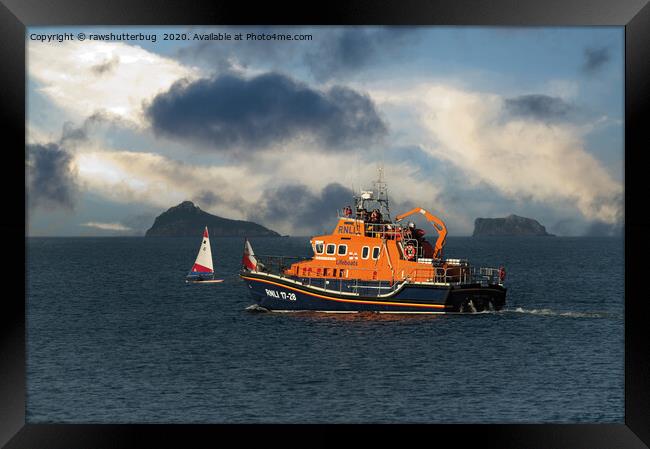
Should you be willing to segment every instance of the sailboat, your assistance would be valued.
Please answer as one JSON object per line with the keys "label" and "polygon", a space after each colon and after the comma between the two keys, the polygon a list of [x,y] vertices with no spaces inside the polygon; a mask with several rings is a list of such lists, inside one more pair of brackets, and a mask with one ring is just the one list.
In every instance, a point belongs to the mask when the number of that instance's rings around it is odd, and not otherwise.
{"label": "sailboat", "polygon": [[202,242],[198,254],[189,274],[186,277],[186,283],[214,283],[223,282],[223,280],[214,279],[214,274],[212,256],[207,225],[204,230]]}

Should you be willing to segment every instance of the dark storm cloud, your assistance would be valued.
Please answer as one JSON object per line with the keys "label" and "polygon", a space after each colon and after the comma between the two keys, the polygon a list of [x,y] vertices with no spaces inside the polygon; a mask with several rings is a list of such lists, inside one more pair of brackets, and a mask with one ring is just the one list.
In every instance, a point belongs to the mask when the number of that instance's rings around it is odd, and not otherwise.
{"label": "dark storm cloud", "polygon": [[90,70],[95,74],[100,76],[104,74],[108,73],[114,70],[118,66],[120,61],[119,56],[115,55],[112,58],[91,67]]}
{"label": "dark storm cloud", "polygon": [[384,57],[395,57],[401,49],[417,40],[419,33],[417,29],[410,27],[387,27],[376,29],[348,28],[325,39],[321,40],[318,46],[304,55],[304,61],[318,81],[324,81],[334,77],[355,72],[368,66]]}
{"label": "dark storm cloud", "polygon": [[583,70],[588,73],[592,73],[595,72],[603,66],[609,61],[611,57],[610,50],[604,46],[600,48],[586,48],[584,51],[584,55]]}
{"label": "dark storm cloud", "polygon": [[[306,186],[302,184],[287,185],[274,189],[265,191],[260,201],[248,206],[247,219],[272,227],[278,224],[287,224],[299,232],[314,233],[329,232],[336,222],[337,218],[337,212],[346,206],[351,206],[354,210],[353,190],[338,183],[331,183],[322,188],[320,192],[314,193]],[[397,201],[389,195],[390,205],[394,215],[414,208],[416,204],[409,200],[403,201]]]}
{"label": "dark storm cloud", "polygon": [[250,220],[266,223],[288,222],[295,229],[308,229],[317,232],[327,229],[335,223],[337,210],[351,204],[353,194],[351,190],[337,183],[331,183],[324,187],[319,194],[314,194],[304,185],[300,184],[288,185],[272,190],[267,190],[255,207],[249,214]]}
{"label": "dark storm cloud", "polygon": [[77,192],[76,177],[71,167],[72,157],[65,149],[54,143],[45,145],[33,144],[27,145],[27,194],[30,205],[36,207],[73,209]]}
{"label": "dark storm cloud", "polygon": [[524,95],[505,100],[505,108],[509,115],[517,117],[523,117],[548,122],[573,118],[577,111],[574,106],[566,102],[561,98],[538,94]]}
{"label": "dark storm cloud", "polygon": [[169,91],[159,94],[146,107],[146,112],[155,133],[172,138],[196,141],[220,149],[230,149],[240,146],[255,151],[299,137],[307,137],[334,150],[369,143],[386,134],[386,126],[379,116],[370,98],[346,87],[333,87],[327,91],[318,91],[281,74],[269,73],[248,79],[233,75],[225,75],[210,79],[201,79],[193,82],[181,81],[174,84]]}

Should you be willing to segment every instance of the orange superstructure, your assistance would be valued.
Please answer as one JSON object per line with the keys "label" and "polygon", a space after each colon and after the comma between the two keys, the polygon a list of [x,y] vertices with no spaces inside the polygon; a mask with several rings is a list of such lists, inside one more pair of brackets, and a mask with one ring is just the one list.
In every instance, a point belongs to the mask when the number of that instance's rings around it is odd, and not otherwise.
{"label": "orange superstructure", "polygon": [[[444,263],[437,264],[432,254],[426,254],[427,250],[426,244],[419,247],[407,238],[404,227],[387,224],[372,224],[355,219],[340,218],[332,233],[313,237],[310,242],[315,255],[312,259],[295,263],[286,270],[284,274],[305,277],[343,278],[365,280],[381,280],[393,282],[409,279],[415,282],[431,281],[438,277],[463,275],[459,269]],[[410,261],[407,252],[411,246],[415,251]],[[422,255],[431,257],[418,257],[418,251]],[[438,255],[442,249],[441,245]]]}
{"label": "orange superstructure", "polygon": [[[413,282],[435,282],[437,278],[446,280],[464,275],[463,266],[454,266],[442,261],[442,250],[446,240],[447,230],[445,224],[437,217],[422,208],[416,208],[397,216],[394,223],[390,218],[387,199],[381,199],[381,184],[373,197],[373,191],[366,191],[354,199],[358,202],[355,214],[349,206],[342,210],[337,223],[330,234],[315,236],[310,241],[314,254],[313,258],[294,263],[288,268],[284,270],[284,274],[304,278],[353,279],[368,281],[387,280],[390,284],[407,279]],[[415,213],[423,214],[439,234],[434,247],[423,237],[425,231],[415,228],[413,223],[402,225],[401,220]],[[379,206],[370,213],[365,207],[369,204]]]}

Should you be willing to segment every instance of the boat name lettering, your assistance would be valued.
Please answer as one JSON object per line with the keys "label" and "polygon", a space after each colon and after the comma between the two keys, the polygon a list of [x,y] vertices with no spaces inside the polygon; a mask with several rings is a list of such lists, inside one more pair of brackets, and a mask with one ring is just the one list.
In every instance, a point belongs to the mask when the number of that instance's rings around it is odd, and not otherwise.
{"label": "boat name lettering", "polygon": [[358,264],[358,262],[356,261],[344,260],[337,260],[336,263],[336,265],[342,265],[357,266]]}
{"label": "boat name lettering", "polygon": [[359,231],[358,223],[356,226],[352,225],[342,225],[338,227],[338,233],[341,234],[357,234]]}
{"label": "boat name lettering", "polygon": [[268,289],[264,289],[267,295],[268,296],[280,299],[286,299],[292,301],[296,301],[296,297],[295,293],[285,292],[281,291],[279,292],[275,290]]}

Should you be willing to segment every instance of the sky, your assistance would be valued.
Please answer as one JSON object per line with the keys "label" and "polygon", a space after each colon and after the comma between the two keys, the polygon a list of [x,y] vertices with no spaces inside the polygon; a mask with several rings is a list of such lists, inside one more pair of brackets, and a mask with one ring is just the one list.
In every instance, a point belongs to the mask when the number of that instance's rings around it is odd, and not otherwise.
{"label": "sky", "polygon": [[254,221],[282,234],[311,235],[330,230],[336,221],[336,210],[352,203],[352,193],[370,186],[383,165],[393,216],[419,205],[444,220],[451,236],[471,235],[476,217],[502,217],[512,214],[533,218],[559,236],[619,235],[624,218],[624,27],[318,27],[31,27],[27,29],[27,147],[25,152],[28,236],[142,236],[158,214],[187,199],[216,216]]}

